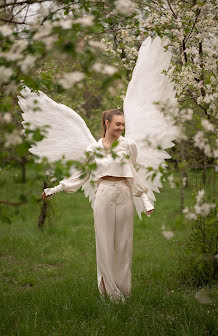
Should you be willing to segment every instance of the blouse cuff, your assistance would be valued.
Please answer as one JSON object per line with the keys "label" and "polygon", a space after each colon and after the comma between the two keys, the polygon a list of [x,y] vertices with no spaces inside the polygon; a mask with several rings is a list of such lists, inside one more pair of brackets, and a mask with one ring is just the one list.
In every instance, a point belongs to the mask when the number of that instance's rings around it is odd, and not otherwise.
{"label": "blouse cuff", "polygon": [[52,188],[48,188],[44,189],[45,195],[48,196],[53,194],[64,190],[64,186],[61,184],[58,185]]}
{"label": "blouse cuff", "polygon": [[145,209],[146,212],[154,209],[154,207],[150,202],[148,199],[148,197],[146,193],[142,193],[141,198],[142,198]]}

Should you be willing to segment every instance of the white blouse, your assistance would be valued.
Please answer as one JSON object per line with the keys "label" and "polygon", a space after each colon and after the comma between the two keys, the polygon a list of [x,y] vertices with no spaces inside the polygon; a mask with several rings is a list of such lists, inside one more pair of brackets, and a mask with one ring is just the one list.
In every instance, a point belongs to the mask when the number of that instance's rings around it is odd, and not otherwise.
{"label": "white blouse", "polygon": [[[147,195],[148,189],[144,186],[143,182],[134,167],[136,163],[137,155],[137,148],[135,143],[133,140],[124,138],[121,134],[118,139],[118,145],[113,148],[113,153],[114,151],[118,157],[113,158],[108,149],[104,148],[101,137],[98,142],[89,145],[86,150],[88,152],[93,153],[93,161],[97,164],[97,169],[93,170],[83,178],[81,178],[82,173],[78,172],[74,173],[70,178],[62,180],[59,184],[53,188],[48,188],[44,189],[46,195],[50,195],[56,193],[60,191],[64,191],[70,193],[76,192],[88,179],[94,182],[96,190],[100,181],[102,176],[107,176],[126,177],[129,185],[131,189],[133,196],[140,197],[142,198],[145,210],[146,212],[155,208],[149,201]],[[104,157],[99,157],[96,152],[104,154]],[[129,159],[127,159],[127,155],[129,155]]]}

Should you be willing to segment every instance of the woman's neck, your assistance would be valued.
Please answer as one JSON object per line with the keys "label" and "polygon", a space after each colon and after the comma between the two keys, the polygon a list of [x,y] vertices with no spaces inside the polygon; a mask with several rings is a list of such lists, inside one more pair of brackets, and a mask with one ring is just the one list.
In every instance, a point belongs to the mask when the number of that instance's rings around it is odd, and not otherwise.
{"label": "woman's neck", "polygon": [[115,141],[118,140],[119,136],[117,137],[110,134],[106,133],[104,137],[105,138],[103,138],[106,143],[111,144]]}

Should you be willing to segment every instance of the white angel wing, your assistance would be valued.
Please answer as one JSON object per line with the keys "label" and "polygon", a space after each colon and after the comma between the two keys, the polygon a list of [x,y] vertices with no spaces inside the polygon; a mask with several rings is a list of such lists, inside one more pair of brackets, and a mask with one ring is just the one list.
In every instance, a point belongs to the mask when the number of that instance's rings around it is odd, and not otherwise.
{"label": "white angel wing", "polygon": [[23,97],[18,96],[19,100],[18,103],[23,111],[22,115],[23,119],[22,123],[25,129],[26,128],[25,123],[29,122],[32,128],[40,127],[48,125],[46,137],[35,146],[33,146],[28,150],[33,154],[37,155],[41,158],[44,156],[51,162],[61,159],[64,154],[66,160],[78,160],[82,159],[86,147],[93,142],[96,142],[85,122],[74,110],[62,104],[57,103],[50,98],[43,92],[39,91],[39,96],[37,93],[33,92],[26,86],[21,92]]}
{"label": "white angel wing", "polygon": [[[81,161],[85,158],[84,154],[88,145],[96,141],[90,131],[83,119],[72,109],[62,104],[57,103],[50,98],[43,92],[39,91],[39,94],[31,92],[30,88],[26,87],[21,91],[22,97],[18,96],[18,103],[23,111],[22,115],[23,119],[22,123],[25,129],[26,127],[25,122],[30,123],[30,128],[34,129],[37,127],[48,125],[46,137],[36,145],[31,147],[29,151],[34,154],[39,156],[41,158],[46,157],[50,163],[60,159],[64,156],[66,161],[71,160]],[[83,187],[86,197],[88,196],[91,201],[94,197],[94,191],[88,180]],[[76,170],[73,166],[70,171],[72,175]]]}
{"label": "white angel wing", "polygon": [[[125,129],[125,136],[134,140],[137,146],[138,153],[137,162],[145,168],[150,166],[157,170],[160,165],[163,167],[167,165],[164,160],[172,157],[163,149],[173,147],[175,144],[171,141],[175,139],[178,131],[172,118],[165,116],[154,102],[158,101],[171,103],[176,105],[177,101],[175,97],[176,92],[173,87],[173,84],[168,77],[161,73],[164,69],[168,69],[171,59],[171,53],[163,48],[161,39],[157,37],[152,41],[149,36],[142,44],[140,48],[137,62],[133,72],[132,78],[129,83],[124,101]],[[150,202],[154,205],[155,197],[153,191],[158,192],[162,185],[160,178],[162,174],[159,171],[153,181],[148,177],[152,174],[150,173],[145,174],[145,169],[141,168],[138,173],[145,183],[145,185],[148,189],[148,197]],[[134,197],[134,201],[138,215],[141,219],[141,212],[143,212],[143,203],[140,197]],[[156,149],[158,144],[161,148],[160,150]],[[144,140],[149,140],[150,144]]]}

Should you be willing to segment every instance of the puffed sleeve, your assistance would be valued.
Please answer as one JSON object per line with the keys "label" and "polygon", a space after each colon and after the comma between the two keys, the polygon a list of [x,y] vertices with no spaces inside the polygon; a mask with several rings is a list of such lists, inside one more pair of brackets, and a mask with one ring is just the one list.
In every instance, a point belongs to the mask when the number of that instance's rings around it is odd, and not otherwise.
{"label": "puffed sleeve", "polygon": [[[64,191],[68,193],[73,193],[79,190],[82,185],[89,179],[90,175],[90,173],[88,174],[84,177],[82,177],[83,173],[78,171],[76,171],[73,175],[68,178],[61,180],[58,185],[52,188],[48,188],[44,189],[45,194],[48,196],[61,191]],[[91,148],[89,145],[85,151],[92,152]]]}
{"label": "puffed sleeve", "polygon": [[136,170],[134,166],[136,165],[137,161],[137,147],[134,141],[129,139],[128,144],[130,157],[132,173],[133,173],[134,180],[132,184],[133,195],[137,197],[141,197],[141,198],[143,202],[145,211],[149,211],[154,209],[154,207],[149,200],[147,195],[148,189],[145,187],[143,182],[141,178]]}

